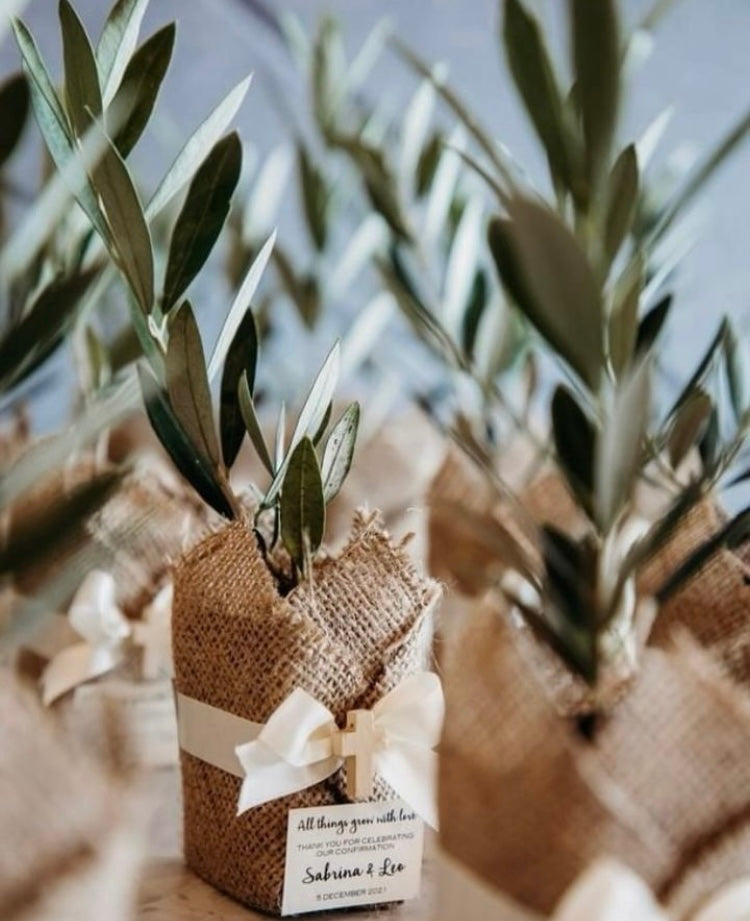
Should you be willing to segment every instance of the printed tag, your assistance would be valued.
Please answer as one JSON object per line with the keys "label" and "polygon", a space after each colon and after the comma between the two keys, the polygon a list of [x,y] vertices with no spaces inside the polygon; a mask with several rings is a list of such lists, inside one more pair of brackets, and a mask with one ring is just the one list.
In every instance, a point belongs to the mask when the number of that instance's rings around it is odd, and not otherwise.
{"label": "printed tag", "polygon": [[175,765],[178,759],[178,747],[174,698],[171,680],[139,681],[130,681],[111,679],[79,686],[73,694],[73,706],[74,718],[84,727],[94,727],[99,724],[107,704],[114,706],[126,732],[128,748],[135,763],[148,767],[163,767]]}
{"label": "printed tag", "polygon": [[413,811],[401,801],[363,803],[295,809],[289,811],[284,889],[281,914],[286,915],[412,899],[419,895],[423,852],[423,822]]}

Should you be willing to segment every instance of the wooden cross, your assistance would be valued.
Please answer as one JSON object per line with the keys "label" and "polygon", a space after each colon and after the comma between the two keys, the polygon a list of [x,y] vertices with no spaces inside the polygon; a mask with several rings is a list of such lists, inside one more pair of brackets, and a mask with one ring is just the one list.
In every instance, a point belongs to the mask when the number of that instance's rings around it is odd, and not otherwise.
{"label": "wooden cross", "polygon": [[374,715],[370,710],[355,710],[347,712],[347,726],[334,737],[334,753],[345,759],[345,765],[347,784],[347,795],[353,800],[370,798],[373,794],[375,734]]}

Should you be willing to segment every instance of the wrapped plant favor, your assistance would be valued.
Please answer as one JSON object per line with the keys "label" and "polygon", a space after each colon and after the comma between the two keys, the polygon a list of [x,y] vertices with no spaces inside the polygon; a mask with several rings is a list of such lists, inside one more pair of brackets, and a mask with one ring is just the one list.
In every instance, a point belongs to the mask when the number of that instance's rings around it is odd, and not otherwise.
{"label": "wrapped plant favor", "polygon": [[[175,567],[172,640],[183,788],[185,854],[188,865],[205,879],[248,905],[283,914],[399,900],[417,895],[421,868],[422,819],[435,823],[432,779],[442,710],[441,683],[428,667],[437,586],[420,575],[404,549],[385,533],[377,513],[359,512],[344,547],[332,557],[323,551],[326,505],[338,494],[351,465],[360,414],[354,402],[332,423],[331,408],[339,365],[339,344],[331,350],[288,436],[285,410],[280,411],[274,445],[267,445],[253,399],[258,343],[253,316],[247,305],[271,244],[250,269],[207,366],[196,322],[188,301],[170,308],[153,346],[160,358],[140,371],[148,418],[179,470],[228,522],[196,545]],[[229,474],[247,432],[269,480],[240,497],[231,487]],[[219,438],[214,422],[209,381],[222,365]]]}
{"label": "wrapped plant favor", "polygon": [[462,418],[454,433],[475,465],[469,477],[451,456],[433,485],[434,533],[444,538],[439,562],[476,601],[445,652],[446,718],[440,751],[439,792],[442,852],[440,918],[594,921],[607,917],[679,921],[738,921],[750,913],[750,733],[748,583],[743,558],[750,508],[728,516],[719,511],[716,491],[748,476],[732,469],[744,450],[750,417],[746,348],[725,319],[681,390],[667,399],[656,388],[661,329],[674,309],[657,253],[676,216],[721,157],[707,162],[647,228],[639,226],[642,180],[639,153],[632,144],[614,153],[622,61],[617,6],[612,0],[574,0],[568,5],[573,89],[560,88],[537,21],[520,0],[504,0],[502,29],[512,75],[547,155],[556,196],[554,207],[531,195],[512,172],[488,173],[502,212],[489,223],[488,236],[500,281],[565,374],[553,389],[547,413],[514,412],[527,421],[512,445],[527,457],[520,465]]}

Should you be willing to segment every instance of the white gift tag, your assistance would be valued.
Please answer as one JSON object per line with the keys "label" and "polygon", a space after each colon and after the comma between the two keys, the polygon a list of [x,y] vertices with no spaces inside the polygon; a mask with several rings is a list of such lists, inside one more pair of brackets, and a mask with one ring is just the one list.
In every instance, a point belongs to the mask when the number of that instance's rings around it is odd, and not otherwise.
{"label": "white gift tag", "polygon": [[400,800],[295,809],[289,812],[282,915],[286,915],[412,899],[419,896],[423,853],[423,822],[412,810]]}
{"label": "white gift tag", "polygon": [[125,730],[129,749],[135,763],[147,767],[163,767],[175,765],[178,760],[177,730],[172,681],[164,679],[149,681],[129,681],[117,679],[110,679],[79,686],[74,690],[72,705],[74,716],[83,726],[87,724],[95,726],[100,719],[106,705],[114,705]]}

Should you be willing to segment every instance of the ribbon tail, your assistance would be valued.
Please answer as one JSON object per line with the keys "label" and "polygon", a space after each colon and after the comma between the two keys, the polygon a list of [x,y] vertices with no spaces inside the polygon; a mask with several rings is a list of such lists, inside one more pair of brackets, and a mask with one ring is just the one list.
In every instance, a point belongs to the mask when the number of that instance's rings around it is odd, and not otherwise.
{"label": "ribbon tail", "polygon": [[397,795],[415,811],[424,821],[434,829],[438,828],[436,786],[437,770],[437,755],[432,749],[400,743],[377,752],[375,760],[376,772],[387,782]]}
{"label": "ribbon tail", "polygon": [[112,670],[120,661],[122,655],[113,650],[93,650],[88,643],[80,643],[73,646],[68,647],[57,654],[44,671],[41,678],[43,702],[46,707],[80,684],[94,679]]}
{"label": "ribbon tail", "polygon": [[338,770],[343,760],[334,756],[308,765],[294,766],[283,760],[259,739],[236,747],[235,751],[245,773],[238,800],[237,816],[251,808],[281,797],[303,790],[328,778]]}

